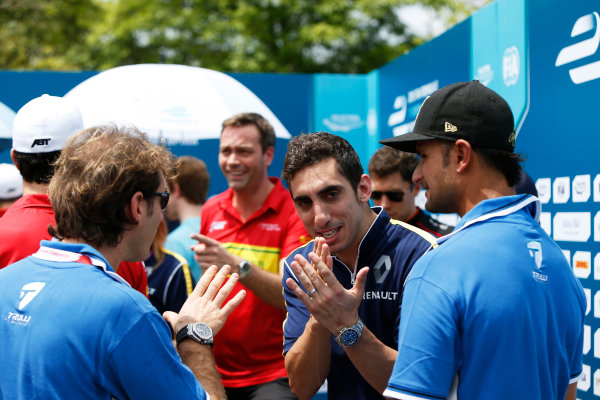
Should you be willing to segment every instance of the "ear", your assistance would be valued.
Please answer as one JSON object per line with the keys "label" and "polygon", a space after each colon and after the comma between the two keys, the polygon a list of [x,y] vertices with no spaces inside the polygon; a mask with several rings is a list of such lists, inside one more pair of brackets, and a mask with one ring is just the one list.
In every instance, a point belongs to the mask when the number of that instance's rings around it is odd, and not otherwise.
{"label": "ear", "polygon": [[182,196],[182,192],[180,186],[177,182],[174,182],[170,185],[172,185],[169,189],[171,192],[171,197],[176,198],[177,196],[177,198]]}
{"label": "ear", "polygon": [[456,172],[460,174],[465,172],[468,168],[472,162],[473,150],[469,142],[462,139],[460,139],[455,142],[453,149],[454,156],[457,163],[457,167]]}
{"label": "ear", "polygon": [[132,224],[136,225],[140,223],[142,217],[146,212],[147,207],[147,203],[145,202],[143,194],[139,191],[134,193],[129,202],[126,206],[125,212]]}
{"label": "ear", "polygon": [[264,153],[263,156],[265,158],[265,162],[268,168],[270,166],[274,157],[274,148],[275,147],[271,146],[267,148]]}
{"label": "ear", "polygon": [[17,165],[15,150],[13,149],[15,148],[11,149],[10,154],[11,159],[16,168],[20,170],[18,163]]}
{"label": "ear", "polygon": [[370,200],[372,189],[372,184],[371,180],[369,176],[363,173],[359,182],[357,189],[357,193],[360,203],[366,203]]}

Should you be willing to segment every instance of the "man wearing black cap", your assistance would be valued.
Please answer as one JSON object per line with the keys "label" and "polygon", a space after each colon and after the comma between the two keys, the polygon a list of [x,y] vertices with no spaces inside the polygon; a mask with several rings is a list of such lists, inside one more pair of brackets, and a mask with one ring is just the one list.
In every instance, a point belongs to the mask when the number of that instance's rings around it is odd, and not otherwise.
{"label": "man wearing black cap", "polygon": [[384,396],[399,399],[575,399],[577,381],[582,372],[583,322],[586,305],[584,293],[560,249],[538,224],[539,201],[529,194],[515,195],[514,188],[520,177],[520,156],[514,153],[515,138],[513,116],[508,104],[496,93],[475,81],[455,84],[439,89],[423,102],[412,133],[381,141],[386,145],[405,151],[416,152],[421,158],[412,179],[426,190],[426,207],[430,212],[457,213],[462,217],[452,233],[437,240],[438,245],[418,260],[405,284],[399,331],[398,356]]}

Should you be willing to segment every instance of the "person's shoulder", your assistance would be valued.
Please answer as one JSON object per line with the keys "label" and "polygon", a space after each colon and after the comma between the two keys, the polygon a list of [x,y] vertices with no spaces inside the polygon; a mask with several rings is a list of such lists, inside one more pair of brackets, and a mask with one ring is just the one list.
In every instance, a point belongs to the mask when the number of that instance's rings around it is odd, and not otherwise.
{"label": "person's shoulder", "polygon": [[416,243],[421,243],[428,246],[437,246],[436,237],[430,233],[426,231],[408,223],[398,220],[390,219],[391,231],[391,236],[399,236],[403,238],[400,242],[404,245],[407,240]]}
{"label": "person's shoulder", "polygon": [[314,240],[310,240],[310,241],[296,248],[289,253],[288,257],[286,257],[286,260],[293,260],[294,256],[298,254],[300,254],[306,257],[314,248]]}

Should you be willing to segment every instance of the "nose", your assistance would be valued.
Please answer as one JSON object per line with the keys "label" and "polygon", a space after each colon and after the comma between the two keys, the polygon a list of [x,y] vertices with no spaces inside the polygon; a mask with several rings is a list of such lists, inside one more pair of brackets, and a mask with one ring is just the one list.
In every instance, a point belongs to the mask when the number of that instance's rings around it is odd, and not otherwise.
{"label": "nose", "polygon": [[380,201],[380,205],[387,211],[388,211],[391,205],[391,202],[387,196],[388,195],[383,195]]}
{"label": "nose", "polygon": [[326,227],[330,218],[330,214],[327,206],[319,202],[314,204],[314,223],[317,228],[322,228]]}
{"label": "nose", "polygon": [[422,170],[422,161],[420,160],[415,169],[413,173],[412,179],[413,183],[418,184],[422,184],[423,175]]}

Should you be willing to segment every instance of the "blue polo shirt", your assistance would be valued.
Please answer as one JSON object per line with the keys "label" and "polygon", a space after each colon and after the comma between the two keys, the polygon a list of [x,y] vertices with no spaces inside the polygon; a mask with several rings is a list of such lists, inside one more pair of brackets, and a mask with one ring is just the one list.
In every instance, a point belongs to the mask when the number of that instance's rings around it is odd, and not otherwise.
{"label": "blue polo shirt", "polygon": [[397,359],[384,396],[399,399],[431,399],[492,400],[521,399],[525,400],[564,399],[569,383],[575,382],[582,370],[583,324],[586,302],[582,288],[559,247],[538,224],[535,218],[539,212],[539,201],[528,194],[484,200],[461,218],[454,232],[438,240],[439,246],[429,252],[416,263],[405,285]]}
{"label": "blue polo shirt", "polygon": [[37,253],[0,270],[0,366],[0,398],[13,399],[37,398],[50,399],[149,399],[183,398],[207,399],[206,394],[189,368],[183,365],[172,343],[170,329],[145,296],[129,287],[113,270],[101,254],[89,245],[42,241],[42,246]]}
{"label": "blue polo shirt", "polygon": [[[433,236],[411,225],[391,219],[384,210],[379,207],[372,208],[378,215],[360,244],[355,272],[364,267],[369,266],[365,287],[365,293],[358,311],[359,316],[369,330],[385,345],[397,349],[397,331],[400,314],[403,284],[414,263],[435,241]],[[331,362],[328,378],[328,399],[376,399],[382,397],[360,374],[331,334]],[[285,284],[286,279],[292,277],[302,287],[290,267],[295,255],[300,253],[308,260],[308,253],[314,250],[314,240],[293,252],[286,258],[283,281],[284,293],[288,314],[284,326],[284,354],[290,349],[303,332],[310,315],[304,305]],[[344,288],[349,289],[353,287],[355,276],[347,266],[334,256],[333,261],[333,273]]]}

